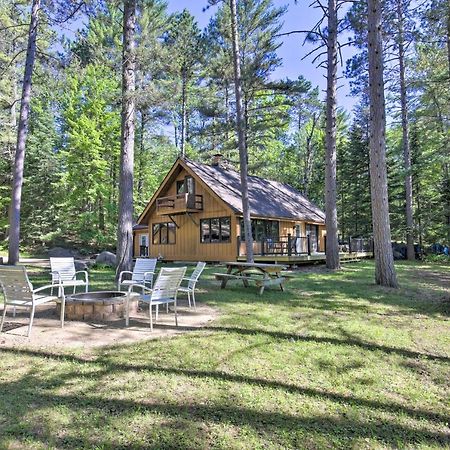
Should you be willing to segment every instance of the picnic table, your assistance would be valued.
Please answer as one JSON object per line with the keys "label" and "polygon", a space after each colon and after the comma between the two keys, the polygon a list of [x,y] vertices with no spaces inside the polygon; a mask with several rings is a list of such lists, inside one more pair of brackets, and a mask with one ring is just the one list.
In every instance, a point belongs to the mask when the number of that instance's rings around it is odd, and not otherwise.
{"label": "picnic table", "polygon": [[285,274],[280,273],[287,268],[287,266],[278,264],[257,263],[239,262],[227,262],[225,264],[227,268],[227,273],[214,273],[215,278],[221,282],[221,289],[225,288],[229,280],[241,280],[244,286],[248,287],[250,282],[255,282],[256,286],[260,288],[259,294],[262,295],[266,286],[279,285],[281,290],[283,291],[283,283],[287,278]]}

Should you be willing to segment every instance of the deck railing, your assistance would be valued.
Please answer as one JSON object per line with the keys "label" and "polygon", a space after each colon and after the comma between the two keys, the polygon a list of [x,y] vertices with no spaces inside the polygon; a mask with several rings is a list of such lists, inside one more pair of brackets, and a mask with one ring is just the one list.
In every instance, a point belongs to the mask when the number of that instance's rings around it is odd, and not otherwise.
{"label": "deck railing", "polygon": [[356,238],[352,237],[342,238],[342,236],[339,240],[339,247],[341,252],[348,253],[356,253],[369,252],[373,252],[373,238],[369,237],[370,238],[364,238],[360,237]]}
{"label": "deck railing", "polygon": [[157,213],[162,214],[167,214],[194,211],[199,211],[203,210],[203,196],[198,194],[183,193],[171,196],[163,197],[157,199],[156,203]]}
{"label": "deck railing", "polygon": [[[289,234],[286,236],[281,236],[277,239],[269,238],[264,238],[253,241],[253,251],[254,255],[263,256],[283,256],[306,255],[310,255],[316,251],[317,243],[315,246],[310,236],[293,236]],[[240,236],[237,236],[238,256],[242,256],[246,255],[246,242],[241,240]]]}
{"label": "deck railing", "polygon": [[139,248],[139,256],[142,257],[148,257],[149,255],[149,247],[147,246],[142,246],[142,244]]}
{"label": "deck railing", "polygon": [[[253,241],[253,252],[255,256],[285,256],[310,255],[319,252],[326,252],[326,235],[323,244],[323,248],[320,247],[316,237],[312,236],[293,236],[288,234],[287,236],[281,236],[277,239],[265,238]],[[356,238],[350,237],[345,239],[339,239],[339,251],[345,253],[366,253],[373,252],[373,238]],[[246,244],[238,235],[237,240],[237,250],[238,256],[246,256]]]}

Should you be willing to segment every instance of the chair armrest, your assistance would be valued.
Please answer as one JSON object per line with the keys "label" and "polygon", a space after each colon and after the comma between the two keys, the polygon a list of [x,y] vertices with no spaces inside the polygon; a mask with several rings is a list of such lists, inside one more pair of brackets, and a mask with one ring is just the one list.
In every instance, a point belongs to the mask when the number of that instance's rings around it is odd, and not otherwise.
{"label": "chair armrest", "polygon": [[124,270],[126,271],[121,271],[119,275],[118,281],[119,285],[122,283],[122,278],[123,274],[128,273],[128,274],[132,274],[132,272],[130,271],[128,271]]}
{"label": "chair armrest", "polygon": [[46,285],[36,289],[33,289],[32,292],[34,294],[41,291],[48,289],[51,289],[56,287],[62,289],[63,296],[64,294],[64,286],[61,284],[54,284],[52,285]]}
{"label": "chair armrest", "polygon": [[88,272],[83,270],[84,271],[76,271],[74,277],[74,279],[76,279],[76,275],[80,273],[84,274],[85,282],[88,283]]}
{"label": "chair armrest", "polygon": [[[150,271],[152,272],[148,271],[150,272],[144,272],[144,281],[149,278],[150,279],[152,279],[155,273],[156,272]],[[151,275],[151,277],[148,277],[148,275]]]}
{"label": "chair armrest", "polygon": [[52,271],[50,272],[52,275],[56,275],[59,283],[61,283],[61,277],[59,271]]}
{"label": "chair armrest", "polygon": [[141,289],[145,290],[149,292],[152,292],[153,289],[147,287],[147,286],[140,284],[131,284],[128,289],[128,293],[130,293],[134,287],[143,288]]}
{"label": "chair armrest", "polygon": [[191,278],[189,277],[183,277],[182,280],[185,281],[191,281]]}

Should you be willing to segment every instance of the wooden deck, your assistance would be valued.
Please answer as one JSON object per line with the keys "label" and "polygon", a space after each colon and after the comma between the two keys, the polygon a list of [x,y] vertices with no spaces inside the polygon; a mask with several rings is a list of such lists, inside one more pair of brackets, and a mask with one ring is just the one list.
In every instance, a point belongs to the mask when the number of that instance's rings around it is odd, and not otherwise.
{"label": "wooden deck", "polygon": [[[310,255],[304,254],[287,256],[289,255],[254,255],[254,262],[269,262],[289,264],[307,264],[325,262],[326,256],[324,252],[318,252]],[[373,257],[372,252],[366,252],[346,253],[340,252],[340,258],[342,262],[348,261],[359,260]],[[246,261],[245,255],[237,257],[237,261]]]}

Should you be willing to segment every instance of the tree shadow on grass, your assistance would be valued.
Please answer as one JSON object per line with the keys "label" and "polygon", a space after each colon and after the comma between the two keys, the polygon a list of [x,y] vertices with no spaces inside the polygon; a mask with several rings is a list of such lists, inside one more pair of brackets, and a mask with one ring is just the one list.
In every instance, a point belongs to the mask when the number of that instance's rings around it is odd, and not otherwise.
{"label": "tree shadow on grass", "polygon": [[[85,376],[90,379],[95,378],[102,382],[102,376],[106,379],[115,374],[130,372],[142,372],[165,375],[174,375],[200,379],[211,379],[223,382],[236,383],[279,390],[322,400],[328,400],[341,404],[365,408],[397,414],[406,415],[413,419],[430,421],[436,424],[447,426],[450,421],[450,416],[427,410],[411,408],[398,403],[360,398],[345,394],[341,394],[319,389],[304,387],[279,381],[217,371],[199,370],[171,367],[160,367],[148,364],[124,364],[113,361],[108,354],[100,356],[95,359],[88,359],[78,356],[22,349],[2,348],[0,353],[9,353],[24,356],[29,356],[92,366],[94,370],[83,375],[78,371],[68,372],[48,381],[37,380],[37,385],[32,390],[39,391],[62,386],[73,378]],[[410,434],[410,442],[416,442],[425,439],[436,440],[441,443],[446,442],[450,444],[449,435],[443,433],[416,430],[397,424],[383,423],[382,428],[392,429],[392,440],[399,432],[402,437]],[[239,412],[234,410],[228,405],[221,405],[219,412],[224,409],[225,416],[239,414],[244,414],[260,418],[254,423],[248,420],[248,425],[258,426],[259,422],[272,422],[266,417],[266,413],[261,413],[249,410]],[[299,419],[293,416],[286,415],[281,421],[302,423],[303,419]],[[126,400],[110,400],[115,404],[132,406],[133,402]],[[4,386],[4,392],[11,394],[11,389],[18,389],[13,382]],[[202,406],[190,405],[185,407],[207,411],[214,416],[214,411],[206,409]],[[387,437],[382,437],[383,433],[377,434],[374,429],[368,434],[384,441]],[[356,423],[349,428],[366,428],[367,424]],[[368,437],[367,432],[361,429],[357,434],[361,437]],[[335,421],[334,428],[337,433],[340,421]],[[160,409],[164,413],[164,405],[151,405]],[[342,420],[346,425],[345,429],[350,426],[350,420]],[[49,394],[44,397],[49,401],[55,396]],[[102,403],[108,404],[109,400],[98,399]],[[311,426],[315,420],[305,421]],[[171,407],[166,412],[173,416]],[[54,400],[59,402],[60,398],[56,395]],[[333,423],[332,418],[327,420]],[[276,412],[273,417],[278,417]],[[181,404],[179,408],[184,409]]]}
{"label": "tree shadow on grass", "polygon": [[[342,415],[298,416],[275,411],[264,411],[223,403],[205,405],[193,402],[186,403],[170,401],[164,402],[148,399],[140,401],[113,397],[105,398],[90,391],[79,394],[57,394],[45,392],[47,386],[38,377],[29,375],[10,383],[4,383],[2,392],[7,392],[11,399],[18,398],[32,399],[34,414],[41,409],[47,411],[52,407],[65,408],[82,417],[75,422],[65,425],[65,432],[61,435],[54,435],[53,427],[39,416],[39,422],[24,418],[29,412],[29,406],[26,401],[14,406],[7,415],[9,421],[0,424],[4,438],[8,436],[21,440],[33,438],[47,445],[52,444],[59,448],[106,446],[110,448],[120,448],[118,441],[112,443],[111,438],[103,437],[101,431],[86,437],[77,436],[77,429],[81,426],[93,428],[93,424],[89,422],[89,417],[101,415],[103,420],[102,428],[113,427],[115,418],[122,416],[129,418],[137,416],[144,420],[148,414],[155,414],[160,418],[173,420],[177,423],[184,423],[184,428],[192,428],[198,431],[198,423],[214,423],[237,427],[248,426],[255,430],[262,438],[277,436],[281,433],[284,439],[292,439],[291,444],[302,444],[296,440],[296,433],[303,437],[308,433],[350,445],[355,439],[373,439],[396,448],[400,442],[405,445],[424,443],[450,444],[449,435],[441,432],[427,430],[423,423],[419,429],[409,425],[393,423],[385,419],[373,421],[360,420]],[[107,376],[119,371],[142,370],[151,372],[176,374],[191,377],[204,377],[273,388],[288,388],[277,383],[226,374],[144,366],[113,365],[102,359],[103,374]],[[331,400],[406,414],[419,419],[443,421],[449,419],[423,411],[410,410],[406,408],[346,397],[324,392],[313,392],[295,387],[289,387],[295,392],[306,395],[323,397]],[[180,430],[175,427],[165,439],[164,448],[178,447]],[[80,376],[79,372],[75,371],[66,375],[64,380],[55,380],[61,383]],[[130,443],[133,448],[151,448],[151,443],[142,444]],[[79,358],[70,356],[63,358],[81,362]],[[20,423],[20,430],[13,425]],[[100,377],[102,372],[94,375]],[[201,438],[207,440],[207,435]],[[12,428],[8,430],[8,423]]]}
{"label": "tree shadow on grass", "polygon": [[185,326],[178,327],[160,324],[159,328],[175,329],[189,331],[206,331],[234,333],[246,336],[265,335],[275,339],[283,340],[287,340],[295,342],[305,342],[322,343],[343,346],[351,346],[360,348],[369,351],[379,351],[388,354],[394,354],[408,358],[423,358],[446,363],[450,363],[450,357],[444,355],[440,355],[410,350],[398,347],[393,347],[364,341],[352,336],[345,339],[333,337],[308,335],[261,329],[251,329],[236,327],[229,327],[217,325],[197,327]]}

